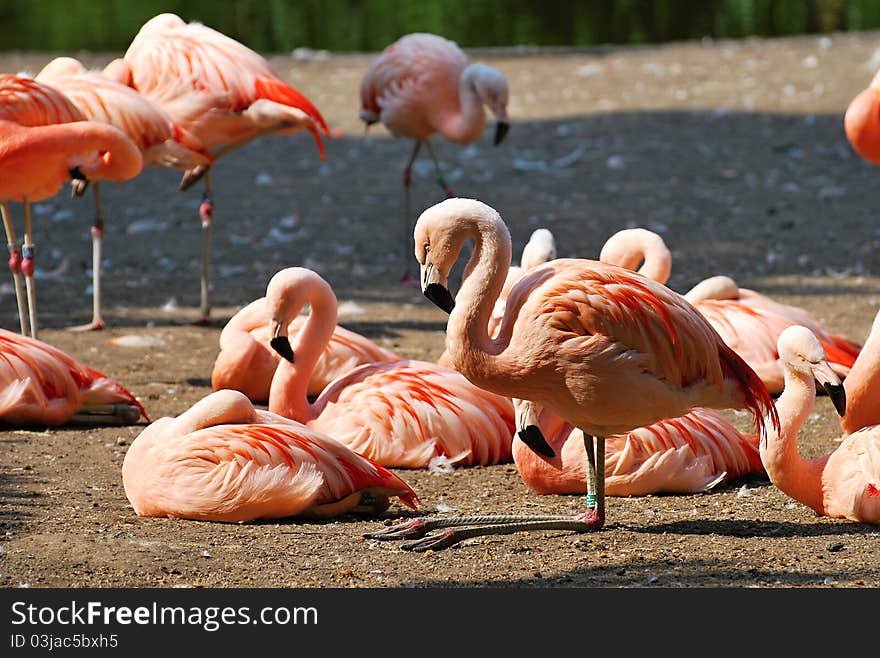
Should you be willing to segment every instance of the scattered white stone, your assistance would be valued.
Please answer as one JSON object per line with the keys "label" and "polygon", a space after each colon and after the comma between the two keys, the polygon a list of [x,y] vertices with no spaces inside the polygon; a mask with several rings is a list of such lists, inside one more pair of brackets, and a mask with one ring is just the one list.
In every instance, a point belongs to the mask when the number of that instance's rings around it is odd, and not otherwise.
{"label": "scattered white stone", "polygon": [[622,156],[618,155],[611,155],[606,161],[606,165],[609,169],[616,170],[623,170],[626,166],[625,160]]}
{"label": "scattered white stone", "polygon": [[175,297],[171,297],[161,308],[161,310],[167,312],[173,312],[179,310],[179,305]]}
{"label": "scattered white stone", "polygon": [[121,336],[110,338],[107,342],[117,346],[136,348],[161,347],[166,344],[162,338],[155,336],[136,334],[126,334]]}
{"label": "scattered white stone", "polygon": [[338,304],[338,315],[357,315],[365,313],[365,309],[353,301],[347,300]]}
{"label": "scattered white stone", "polygon": [[73,211],[65,208],[57,211],[52,214],[51,221],[54,222],[60,222],[65,221],[71,219],[74,215]]}
{"label": "scattered white stone", "polygon": [[300,223],[300,219],[298,215],[294,214],[290,214],[283,217],[277,222],[280,227],[289,229],[298,227]]}
{"label": "scattered white stone", "polygon": [[168,223],[164,221],[152,219],[139,219],[141,220],[136,220],[128,225],[125,231],[127,235],[133,235],[145,232],[157,231],[161,231],[168,228]]}
{"label": "scattered white stone", "polygon": [[749,489],[746,485],[742,485],[740,489],[737,492],[736,496],[739,498],[749,497],[753,496],[753,491]]}
{"label": "scattered white stone", "polygon": [[200,556],[204,558],[209,558],[212,556],[211,555],[208,550],[203,550],[202,552],[201,550]]}
{"label": "scattered white stone", "polygon": [[601,74],[605,68],[601,64],[595,63],[588,63],[575,69],[574,74],[583,77],[590,77]]}
{"label": "scattered white stone", "polygon": [[267,172],[259,172],[254,179],[254,185],[260,187],[266,187],[270,186],[274,184],[274,180],[271,174]]}
{"label": "scattered white stone", "polygon": [[428,471],[433,474],[451,473],[454,469],[454,465],[466,457],[470,454],[470,450],[466,450],[452,457],[448,457],[444,455],[438,455],[432,458],[431,459],[428,464]]}
{"label": "scattered white stone", "polygon": [[442,513],[448,513],[454,511],[454,508],[447,504],[442,502],[437,504],[436,508],[437,512]]}
{"label": "scattered white stone", "polygon": [[816,68],[818,64],[818,58],[814,55],[809,55],[803,59],[801,63],[804,68]]}

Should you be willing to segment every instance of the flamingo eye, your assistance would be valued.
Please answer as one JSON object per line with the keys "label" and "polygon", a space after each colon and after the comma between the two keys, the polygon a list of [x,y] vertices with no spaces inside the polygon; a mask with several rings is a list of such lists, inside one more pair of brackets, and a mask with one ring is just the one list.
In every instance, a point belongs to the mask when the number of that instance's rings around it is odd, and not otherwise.
{"label": "flamingo eye", "polygon": [[430,244],[426,242],[424,245],[424,250],[426,254],[430,251]]}

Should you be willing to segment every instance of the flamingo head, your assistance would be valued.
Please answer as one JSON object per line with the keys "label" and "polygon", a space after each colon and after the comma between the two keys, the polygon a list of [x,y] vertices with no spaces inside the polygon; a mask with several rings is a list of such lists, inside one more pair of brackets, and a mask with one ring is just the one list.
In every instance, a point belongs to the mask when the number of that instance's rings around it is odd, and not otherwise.
{"label": "flamingo head", "polygon": [[847,137],[855,151],[863,158],[875,164],[880,164],[880,90],[872,85],[861,92],[851,101],[846,111],[844,119],[844,126]]}
{"label": "flamingo head", "polygon": [[777,342],[777,349],[780,359],[787,370],[801,376],[813,378],[828,394],[839,416],[845,416],[846,398],[844,388],[840,379],[827,362],[825,352],[816,336],[808,328],[798,325],[787,327],[780,335]]}
{"label": "flamingo head", "polygon": [[494,144],[499,145],[509,130],[510,125],[507,113],[509,94],[508,82],[504,75],[496,69],[487,65],[478,63],[471,65],[471,74],[475,91],[482,103],[488,107],[497,120]]}

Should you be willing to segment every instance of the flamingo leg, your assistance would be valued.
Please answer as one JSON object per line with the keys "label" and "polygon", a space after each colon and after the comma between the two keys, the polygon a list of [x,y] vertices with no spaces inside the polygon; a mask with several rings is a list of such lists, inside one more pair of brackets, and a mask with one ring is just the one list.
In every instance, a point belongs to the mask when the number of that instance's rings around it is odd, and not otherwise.
{"label": "flamingo leg", "polygon": [[25,278],[30,323],[31,337],[37,340],[38,336],[37,311],[34,274],[35,270],[34,258],[35,254],[35,246],[33,242],[30,202],[24,196],[23,201],[25,221],[24,226],[24,242],[22,246],[22,263],[21,268]]}
{"label": "flamingo leg", "polygon": [[434,519],[422,517],[366,534],[365,537],[379,540],[410,539],[417,540],[402,545],[402,549],[420,552],[443,549],[473,537],[513,533],[535,530],[572,530],[578,532],[597,530],[604,525],[605,517],[604,494],[604,437],[595,437],[595,447],[593,437],[583,433],[587,464],[587,508],[584,513],[572,516],[548,515],[484,515],[464,516]]}
{"label": "flamingo leg", "polygon": [[413,252],[410,246],[413,233],[413,229],[411,217],[411,194],[412,168],[422,144],[422,140],[416,140],[414,147],[403,174],[404,198],[403,232],[403,250],[401,255],[402,259],[401,263],[403,271],[400,284],[414,286],[418,284],[418,280],[410,272],[410,264]]}
{"label": "flamingo leg", "polygon": [[102,207],[99,182],[94,182],[93,186],[95,202],[95,218],[91,231],[93,251],[93,266],[92,270],[93,286],[93,320],[87,324],[69,328],[74,331],[103,330],[105,325],[102,315],[101,276],[103,239],[105,224]]}
{"label": "flamingo leg", "polygon": [[451,198],[456,196],[455,192],[447,183],[441,172],[440,166],[432,145],[430,141],[426,139],[426,144],[434,164],[436,176],[436,182],[443,190],[447,198]]}
{"label": "flamingo leg", "polygon": [[13,277],[21,331],[22,336],[28,334],[26,305],[21,274],[21,252],[15,232],[8,203],[4,201],[0,205],[0,210],[6,234],[9,257],[8,265]]}
{"label": "flamingo leg", "polygon": [[210,262],[211,234],[212,230],[214,206],[211,196],[211,168],[204,173],[205,188],[204,197],[199,209],[203,234],[201,287],[200,324],[208,324],[210,315],[209,290]]}
{"label": "flamingo leg", "polygon": [[141,411],[136,405],[118,403],[116,404],[106,404],[84,405],[71,418],[69,422],[73,423],[96,424],[129,425],[137,422],[141,415]]}

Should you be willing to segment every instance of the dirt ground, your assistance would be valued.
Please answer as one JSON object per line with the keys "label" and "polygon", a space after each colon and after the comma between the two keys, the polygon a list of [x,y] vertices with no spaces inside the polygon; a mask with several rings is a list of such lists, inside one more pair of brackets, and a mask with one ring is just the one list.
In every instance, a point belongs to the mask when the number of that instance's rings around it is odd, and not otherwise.
{"label": "dirt ground", "polygon": [[[880,34],[692,43],[658,47],[476,53],[508,75],[513,127],[501,147],[491,146],[491,130],[469,148],[435,141],[447,178],[459,195],[477,197],[498,209],[510,227],[517,255],[533,229],[543,225],[556,233],[561,257],[596,257],[604,240],[622,227],[643,226],[661,232],[674,253],[672,288],[683,291],[706,276],[723,273],[781,300],[803,306],[844,335],[863,341],[878,306],[880,259],[876,196],[880,172],[853,154],[842,129],[843,110],[880,64]],[[472,540],[446,551],[415,555],[361,536],[409,513],[397,503],[377,519],[343,517],[332,521],[232,524],[138,518],[126,500],[119,472],[125,452],[146,423],[131,427],[6,430],[0,432],[0,580],[2,586],[413,587],[880,587],[878,528],[819,517],[757,476],[718,487],[710,493],[609,499],[607,528],[588,536],[554,531]],[[71,200],[66,193],[36,207],[41,337],[120,381],[139,397],[153,418],[179,414],[210,391],[210,374],[221,328],[237,308],[261,295],[271,274],[290,264],[314,268],[330,281],[344,305],[340,321],[409,357],[434,360],[443,349],[445,316],[413,289],[398,286],[402,203],[401,172],[412,145],[374,127],[366,137],[357,119],[357,85],[370,57],[299,53],[271,58],[278,71],[313,100],[336,132],[322,164],[308,135],[262,139],[222,158],[215,172],[216,219],[211,326],[195,326],[200,261],[199,190],[176,192],[177,173],[153,168],[126,184],[103,186],[107,221],[105,278],[108,330],[77,335],[64,328],[90,319],[90,198]],[[582,496],[535,496],[522,483],[513,464],[436,473],[397,470],[417,491],[427,513],[574,512],[583,508]],[[801,434],[801,452],[811,457],[833,449],[840,431],[829,400],[822,398]],[[442,199],[426,157],[415,169],[414,213]],[[4,53],[3,71],[38,70],[51,55]],[[8,278],[0,289],[0,326],[16,331],[15,301]],[[129,347],[108,342],[125,334],[152,338],[149,346]],[[104,65],[114,54],[79,53],[88,64]],[[730,415],[745,430],[749,419]]]}

